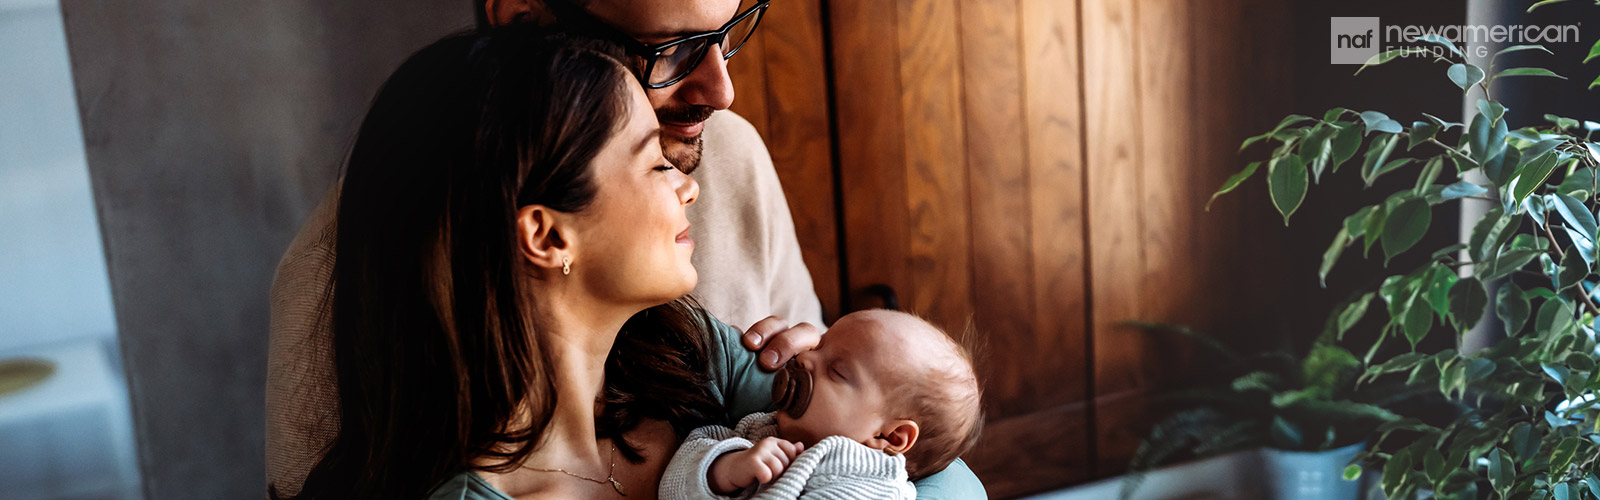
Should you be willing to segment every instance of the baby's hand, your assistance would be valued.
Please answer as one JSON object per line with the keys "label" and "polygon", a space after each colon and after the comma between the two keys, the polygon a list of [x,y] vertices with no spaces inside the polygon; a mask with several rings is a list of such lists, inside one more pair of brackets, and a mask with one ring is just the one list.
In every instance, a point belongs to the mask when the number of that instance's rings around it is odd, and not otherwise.
{"label": "baby's hand", "polygon": [[709,482],[714,492],[720,495],[732,495],[744,488],[771,482],[781,475],[793,459],[803,451],[803,444],[774,437],[767,437],[758,442],[751,448],[722,455],[713,462],[709,472]]}

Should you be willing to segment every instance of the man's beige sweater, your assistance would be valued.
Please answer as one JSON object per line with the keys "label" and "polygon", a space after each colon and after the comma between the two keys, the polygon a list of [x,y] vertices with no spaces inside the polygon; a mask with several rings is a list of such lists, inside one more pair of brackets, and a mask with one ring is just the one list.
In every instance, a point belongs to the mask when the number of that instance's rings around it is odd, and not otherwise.
{"label": "man's beige sweater", "polygon": [[[715,317],[742,330],[770,314],[795,322],[805,321],[821,326],[820,306],[802,258],[789,209],[769,154],[753,126],[733,112],[715,112],[704,128],[704,156],[693,176],[701,185],[700,199],[687,210],[696,247],[692,258],[700,279],[693,293]],[[280,261],[272,286],[267,409],[267,471],[269,484],[276,485],[281,493],[295,493],[338,428],[337,392],[332,373],[329,307],[334,252],[337,187],[314,210]]]}

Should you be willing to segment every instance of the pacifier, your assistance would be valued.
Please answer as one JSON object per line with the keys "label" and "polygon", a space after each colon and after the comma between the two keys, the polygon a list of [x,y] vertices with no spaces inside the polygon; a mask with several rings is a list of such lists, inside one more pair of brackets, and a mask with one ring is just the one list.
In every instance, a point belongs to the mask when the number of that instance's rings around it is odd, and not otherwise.
{"label": "pacifier", "polygon": [[776,372],[773,387],[773,399],[778,410],[786,413],[792,418],[798,419],[803,415],[811,401],[813,386],[811,375],[796,359],[792,359]]}

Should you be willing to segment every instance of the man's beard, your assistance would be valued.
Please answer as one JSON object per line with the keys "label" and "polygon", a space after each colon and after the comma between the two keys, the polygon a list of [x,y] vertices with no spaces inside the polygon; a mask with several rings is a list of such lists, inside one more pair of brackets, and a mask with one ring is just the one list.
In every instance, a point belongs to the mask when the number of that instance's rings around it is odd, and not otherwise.
{"label": "man's beard", "polygon": [[[662,146],[668,160],[685,173],[691,173],[698,168],[703,152],[703,132],[692,137],[677,137],[662,134]],[[680,108],[665,108],[657,110],[658,120],[664,124],[690,125],[706,121],[716,110],[710,106],[688,106]],[[679,145],[686,145],[688,148],[672,148]]]}

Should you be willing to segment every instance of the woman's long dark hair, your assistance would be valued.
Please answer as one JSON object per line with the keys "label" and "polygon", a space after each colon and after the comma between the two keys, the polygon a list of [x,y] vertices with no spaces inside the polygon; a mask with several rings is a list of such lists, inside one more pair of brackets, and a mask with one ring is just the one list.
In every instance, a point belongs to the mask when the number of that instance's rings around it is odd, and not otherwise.
{"label": "woman's long dark hair", "polygon": [[[339,431],[296,499],[419,499],[454,474],[476,469],[503,473],[515,469],[539,443],[556,401],[550,362],[531,323],[527,270],[516,245],[515,217],[520,207],[536,203],[563,212],[581,212],[596,195],[589,164],[629,117],[628,79],[621,52],[611,45],[530,26],[513,26],[446,37],[413,55],[386,81],[365,119],[348,159],[338,210],[332,310],[334,354],[340,401]],[[687,298],[641,312],[626,323],[607,361],[603,411],[596,417],[600,436],[617,438],[646,418],[670,421],[680,433],[719,419],[722,411],[709,390],[706,329],[710,318]],[[639,452],[618,438],[625,457],[638,461]]]}

